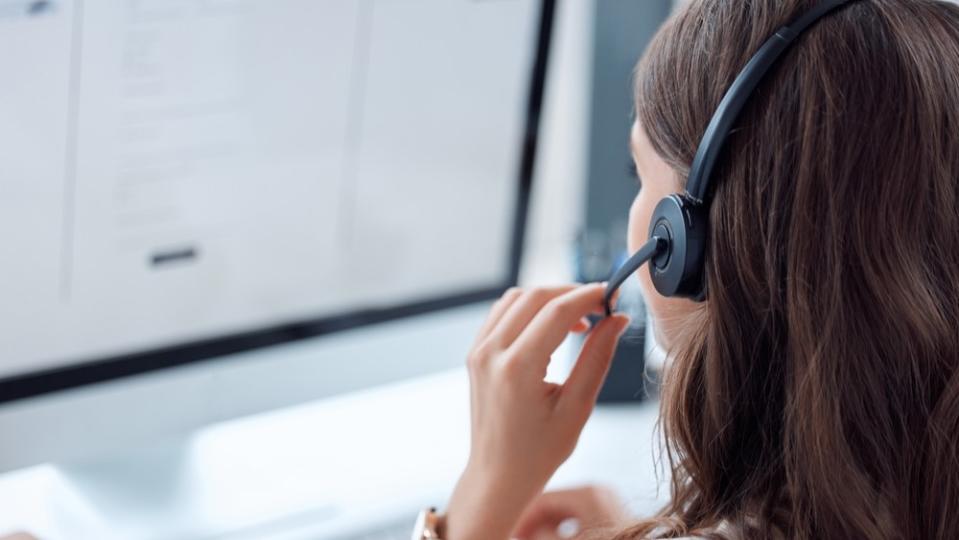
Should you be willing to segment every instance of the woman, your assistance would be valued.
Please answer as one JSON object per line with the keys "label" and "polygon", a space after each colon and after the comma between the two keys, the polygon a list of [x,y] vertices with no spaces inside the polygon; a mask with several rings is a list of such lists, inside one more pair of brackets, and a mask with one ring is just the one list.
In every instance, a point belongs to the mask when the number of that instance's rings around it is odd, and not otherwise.
{"label": "woman", "polygon": [[[589,491],[539,495],[553,472],[571,453],[606,372],[618,336],[629,321],[617,314],[594,327],[567,382],[560,387],[542,381],[549,355],[571,329],[582,330],[581,317],[601,308],[603,285],[508,291],[494,306],[468,358],[472,389],[472,442],[470,459],[438,528],[446,540],[498,540],[547,533],[565,516],[609,527],[594,531],[598,538],[634,539],[684,536],[732,538],[959,538],[959,199],[959,7],[935,0],[858,0],[839,8],[802,35],[752,94],[724,147],[716,168],[705,267],[707,300],[701,303],[659,296],[644,268],[638,273],[659,340],[671,356],[663,388],[661,422],[672,470],[671,502],[654,518],[631,525],[623,521],[615,505]],[[653,206],[665,196],[682,190],[707,123],[733,80],[768,36],[814,6],[817,0],[696,0],[677,13],[655,38],[638,69],[632,148],[642,185],[630,212],[629,246],[634,250],[646,241]]]}

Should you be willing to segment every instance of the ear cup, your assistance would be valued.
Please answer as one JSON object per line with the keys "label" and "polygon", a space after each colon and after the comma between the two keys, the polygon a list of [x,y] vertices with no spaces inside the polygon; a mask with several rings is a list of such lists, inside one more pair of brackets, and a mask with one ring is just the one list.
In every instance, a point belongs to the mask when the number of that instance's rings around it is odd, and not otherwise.
{"label": "ear cup", "polygon": [[681,195],[670,195],[659,202],[654,211],[649,232],[651,238],[655,236],[666,239],[668,247],[650,261],[649,269],[653,284],[659,293],[668,297],[683,297],[701,301],[705,299],[704,265],[708,222],[706,209]]}

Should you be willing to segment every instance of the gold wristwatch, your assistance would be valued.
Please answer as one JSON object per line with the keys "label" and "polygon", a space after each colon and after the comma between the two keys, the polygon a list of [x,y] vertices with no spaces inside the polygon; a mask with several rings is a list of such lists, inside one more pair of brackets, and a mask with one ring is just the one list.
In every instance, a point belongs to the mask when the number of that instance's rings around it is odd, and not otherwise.
{"label": "gold wristwatch", "polygon": [[442,520],[442,516],[436,512],[436,508],[429,508],[420,512],[412,535],[411,540],[442,540],[439,533]]}

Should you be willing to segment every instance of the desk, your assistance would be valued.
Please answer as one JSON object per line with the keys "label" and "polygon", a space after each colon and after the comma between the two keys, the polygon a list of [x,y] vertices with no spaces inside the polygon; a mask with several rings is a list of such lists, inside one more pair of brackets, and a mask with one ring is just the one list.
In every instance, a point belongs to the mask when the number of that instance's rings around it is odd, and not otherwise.
{"label": "desk", "polygon": [[[417,510],[428,505],[444,505],[468,455],[468,382],[465,370],[458,369],[204,428],[186,439],[159,444],[130,453],[105,459],[118,477],[140,479],[121,489],[89,470],[94,482],[84,482],[83,466],[40,466],[0,476],[0,534],[17,528],[30,531],[46,540],[208,538],[351,538],[356,531],[373,530],[379,525],[410,520]],[[636,513],[647,514],[664,502],[669,491],[658,482],[654,462],[656,403],[600,406],[586,426],[575,453],[550,482],[553,488],[598,481],[618,489]],[[439,432],[429,436],[427,425],[445,426]]]}

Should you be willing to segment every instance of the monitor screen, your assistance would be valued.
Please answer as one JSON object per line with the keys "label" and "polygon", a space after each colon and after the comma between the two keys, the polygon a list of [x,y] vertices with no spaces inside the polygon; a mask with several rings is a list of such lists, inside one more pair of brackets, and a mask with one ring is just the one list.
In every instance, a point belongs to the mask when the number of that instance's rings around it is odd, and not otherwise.
{"label": "monitor screen", "polygon": [[198,360],[490,296],[515,280],[545,58],[546,4],[537,0],[173,0],[1,1],[0,14],[0,194],[0,402]]}

